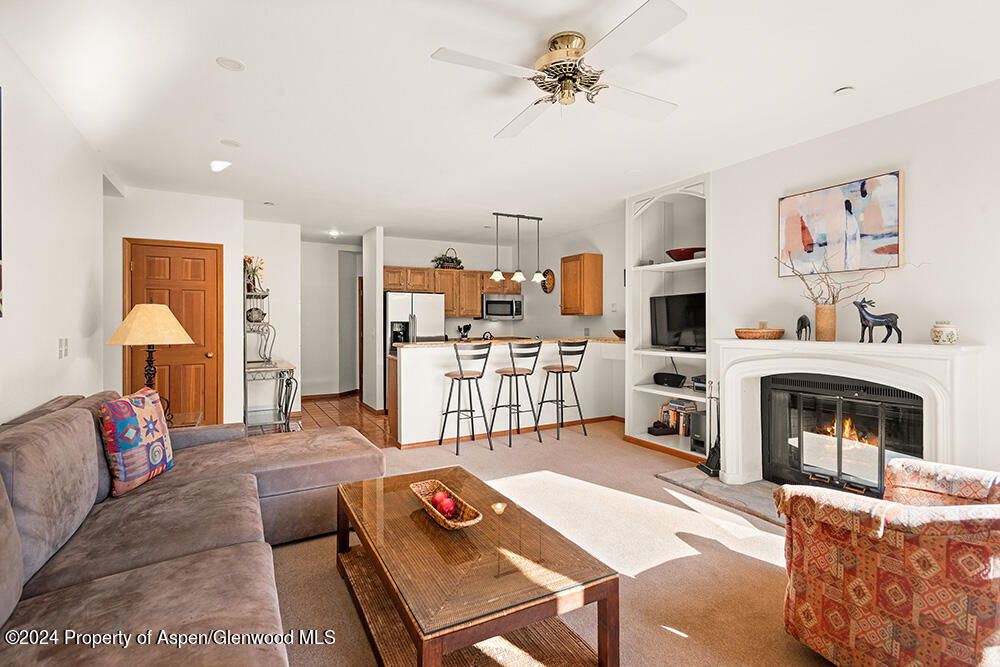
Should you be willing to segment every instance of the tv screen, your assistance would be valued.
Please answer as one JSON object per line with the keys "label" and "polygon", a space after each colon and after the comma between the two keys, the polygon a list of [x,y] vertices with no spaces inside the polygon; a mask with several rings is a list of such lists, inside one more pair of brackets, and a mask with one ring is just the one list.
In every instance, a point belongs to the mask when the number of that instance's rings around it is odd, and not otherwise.
{"label": "tv screen", "polygon": [[693,293],[679,295],[655,296],[650,298],[651,312],[652,346],[697,351],[705,350],[706,345],[706,332],[705,293]]}

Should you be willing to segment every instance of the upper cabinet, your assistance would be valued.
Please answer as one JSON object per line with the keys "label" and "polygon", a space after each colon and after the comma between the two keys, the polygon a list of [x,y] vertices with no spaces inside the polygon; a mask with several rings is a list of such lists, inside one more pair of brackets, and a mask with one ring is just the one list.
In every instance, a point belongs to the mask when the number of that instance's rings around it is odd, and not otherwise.
{"label": "upper cabinet", "polygon": [[383,276],[383,290],[388,291],[435,292],[435,270],[430,268],[424,268],[385,266]]}
{"label": "upper cabinet", "polygon": [[457,303],[457,317],[464,317],[481,318],[482,314],[483,272],[478,271],[456,270],[458,290]]}
{"label": "upper cabinet", "polygon": [[603,255],[595,253],[584,253],[561,258],[561,314],[577,316],[603,315]]}
{"label": "upper cabinet", "polygon": [[521,283],[511,280],[513,273],[503,273],[505,279],[501,281],[495,281],[489,278],[493,272],[482,272],[484,276],[483,281],[483,293],[488,294],[521,294]]}
{"label": "upper cabinet", "polygon": [[459,298],[458,277],[459,271],[454,269],[437,269],[434,271],[435,277],[435,292],[444,294],[445,308],[445,317],[459,317],[459,309],[458,296]]}

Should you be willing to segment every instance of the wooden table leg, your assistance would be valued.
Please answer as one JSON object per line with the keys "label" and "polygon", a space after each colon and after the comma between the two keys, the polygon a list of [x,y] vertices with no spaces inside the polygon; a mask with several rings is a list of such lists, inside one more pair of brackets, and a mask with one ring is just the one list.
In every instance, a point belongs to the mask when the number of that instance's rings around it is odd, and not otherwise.
{"label": "wooden table leg", "polygon": [[608,592],[607,597],[598,601],[598,652],[599,664],[603,667],[618,667],[620,658],[619,652],[619,590],[617,578],[608,583]]}
{"label": "wooden table leg", "polygon": [[440,639],[422,641],[417,647],[418,660],[417,661],[418,667],[438,667],[442,664],[443,656],[443,644]]}
{"label": "wooden table leg", "polygon": [[337,501],[337,553],[344,553],[349,551],[349,543],[350,527],[348,515],[346,508],[346,501],[342,492],[338,490]]}

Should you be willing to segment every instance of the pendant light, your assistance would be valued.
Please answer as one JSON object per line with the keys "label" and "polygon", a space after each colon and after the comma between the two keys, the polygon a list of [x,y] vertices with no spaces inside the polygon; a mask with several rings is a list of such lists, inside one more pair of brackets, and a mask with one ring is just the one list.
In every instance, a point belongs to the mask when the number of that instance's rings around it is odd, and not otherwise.
{"label": "pendant light", "polygon": [[520,283],[525,281],[526,279],[520,268],[520,228],[521,216],[517,216],[517,262],[515,271],[510,280]]}
{"label": "pendant light", "polygon": [[496,241],[496,262],[494,271],[489,278],[494,281],[499,282],[505,278],[499,268],[499,214],[494,213],[495,217]]}
{"label": "pendant light", "polygon": [[544,280],[544,276],[540,269],[540,234],[539,229],[540,217],[536,221],[536,271],[533,275],[531,282],[540,283]]}

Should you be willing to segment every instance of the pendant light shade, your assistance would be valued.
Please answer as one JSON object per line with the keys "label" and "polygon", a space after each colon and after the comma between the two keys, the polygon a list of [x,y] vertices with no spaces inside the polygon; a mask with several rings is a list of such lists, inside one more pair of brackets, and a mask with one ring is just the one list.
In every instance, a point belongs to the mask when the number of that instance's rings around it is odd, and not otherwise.
{"label": "pendant light shade", "polygon": [[499,214],[494,213],[495,217],[496,247],[496,259],[495,270],[490,276],[490,280],[498,282],[502,281],[505,278],[499,268]]}
{"label": "pendant light shade", "polygon": [[510,279],[516,282],[523,282],[527,279],[520,270],[516,270]]}
{"label": "pendant light shade", "polygon": [[519,283],[525,281],[526,279],[520,268],[520,228],[521,216],[517,216],[517,261],[514,274],[512,275],[511,280]]}
{"label": "pendant light shade", "polygon": [[536,219],[536,272],[532,275],[531,282],[540,283],[544,280],[544,276],[540,270],[540,236],[539,227],[540,219]]}

